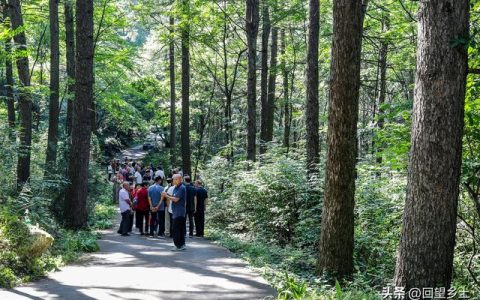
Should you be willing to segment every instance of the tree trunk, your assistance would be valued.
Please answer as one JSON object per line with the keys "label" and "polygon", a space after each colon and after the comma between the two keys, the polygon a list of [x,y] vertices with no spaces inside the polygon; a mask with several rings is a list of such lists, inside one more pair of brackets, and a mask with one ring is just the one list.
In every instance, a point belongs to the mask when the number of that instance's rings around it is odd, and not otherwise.
{"label": "tree trunk", "polygon": [[[5,43],[5,53],[6,81],[6,85],[5,87],[6,93],[7,111],[8,123],[11,130],[14,130],[15,126],[15,118],[16,120],[15,113],[14,96],[13,89],[14,83],[13,74],[13,70],[11,54],[11,40],[7,40]],[[6,13],[4,10],[4,17]]]}
{"label": "tree trunk", "polygon": [[182,9],[183,13],[189,19],[183,20],[181,36],[182,60],[182,110],[181,133],[182,155],[182,165],[183,173],[191,175],[191,166],[190,147],[189,104],[190,73],[189,33],[190,35],[189,18],[189,0],[182,0]]}
{"label": "tree trunk", "polygon": [[318,267],[320,272],[327,272],[340,278],[350,275],[353,271],[354,220],[355,165],[357,157],[357,132],[358,110],[360,79],[360,65],[363,24],[363,10],[361,1],[339,0],[334,2],[333,11],[333,36],[331,70],[330,97],[329,114],[327,138],[327,156],[325,182],[325,195],[322,219]]}
{"label": "tree trunk", "polygon": [[85,227],[87,223],[88,172],[90,152],[90,144],[93,122],[92,116],[93,102],[93,87],[94,81],[93,66],[94,58],[93,19],[93,0],[76,1],[76,39],[77,43],[76,52],[76,68],[75,72],[76,84],[76,88],[75,99],[73,107],[72,138],[72,146],[70,151],[69,168],[69,175],[70,185],[66,194],[65,219],[67,227],[75,229]]}
{"label": "tree trunk", "polygon": [[72,124],[73,106],[73,100],[75,97],[75,30],[74,19],[73,0],[64,0],[65,26],[66,55],[67,82],[67,105],[66,128],[66,134],[71,135]]}
{"label": "tree trunk", "polygon": [[282,76],[283,82],[284,112],[284,122],[283,147],[286,148],[288,154],[290,143],[290,109],[289,104],[290,106],[289,99],[289,83],[288,72],[286,62],[286,44],[285,29],[281,29],[281,44]]}
{"label": "tree trunk", "polygon": [[307,52],[306,81],[306,103],[305,107],[306,123],[306,143],[307,165],[310,175],[318,172],[319,154],[319,109],[318,90],[319,86],[318,63],[319,33],[319,11],[320,9],[319,0],[309,0],[309,26]]}
{"label": "tree trunk", "polygon": [[269,75],[268,90],[268,96],[266,116],[267,121],[266,128],[266,135],[265,142],[271,142],[273,139],[274,115],[275,107],[275,97],[276,85],[277,63],[278,41],[278,29],[275,27],[273,27],[272,32],[271,55]]}
{"label": "tree trunk", "polygon": [[46,174],[53,171],[56,163],[58,131],[59,109],[59,33],[58,4],[58,0],[50,0],[49,3],[50,29],[50,45],[51,49],[50,54],[50,90],[49,113],[49,121],[48,136],[46,154],[46,166],[45,170]]}
{"label": "tree trunk", "polygon": [[[380,44],[379,57],[379,80],[378,107],[378,118],[377,127],[380,132],[384,126],[384,111],[383,106],[385,102],[386,96],[386,82],[387,62],[388,44],[386,39],[383,36]],[[377,152],[376,162],[380,165],[382,164],[382,157],[381,153],[382,149],[381,145],[377,145],[376,153]],[[384,16],[382,19],[382,33],[385,33],[388,29],[388,17]]]}
{"label": "tree trunk", "polygon": [[[30,176],[31,143],[32,137],[32,105],[30,92],[28,90],[30,83],[29,63],[28,56],[20,55],[16,60],[17,70],[22,90],[20,94],[19,101],[20,127],[19,133],[20,139],[20,146],[18,155],[17,170],[17,187],[20,189],[28,180]],[[19,0],[9,0],[9,5],[12,30],[18,33],[13,38],[19,52],[27,51],[27,48],[25,32],[18,28],[23,28],[23,19],[20,2]]]}
{"label": "tree trunk", "polygon": [[256,161],[256,84],[256,42],[258,33],[259,19],[259,0],[246,0],[246,30],[248,49],[248,69],[247,92],[247,113],[248,117],[247,124],[247,159],[251,161]]}
{"label": "tree trunk", "polygon": [[261,81],[260,85],[261,91],[261,108],[260,149],[259,149],[262,154],[266,152],[266,147],[265,143],[268,138],[268,111],[269,107],[268,102],[268,59],[268,49],[269,37],[271,29],[270,22],[268,1],[263,1],[262,16],[263,21],[262,34],[261,57]]}
{"label": "tree trunk", "polygon": [[464,124],[464,106],[467,70],[467,51],[464,43],[453,45],[458,39],[469,40],[469,0],[439,0],[437,1],[421,1],[419,10],[417,64],[413,110],[411,146],[406,198],[402,232],[395,274],[395,285],[406,287],[406,291],[412,288],[435,287],[439,286],[449,288],[452,279],[453,259],[456,229],[457,207],[459,191],[463,128]]}
{"label": "tree trunk", "polygon": [[175,154],[176,146],[176,95],[175,72],[175,55],[174,32],[175,20],[173,16],[170,16],[170,26],[169,57],[169,65],[170,87],[170,160],[172,168],[176,165],[176,152]]}

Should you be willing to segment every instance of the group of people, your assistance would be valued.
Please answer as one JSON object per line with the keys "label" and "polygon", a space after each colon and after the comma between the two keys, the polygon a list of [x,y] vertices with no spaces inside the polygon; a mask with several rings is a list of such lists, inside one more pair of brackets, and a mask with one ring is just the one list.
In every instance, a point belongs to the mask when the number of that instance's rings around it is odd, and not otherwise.
{"label": "group of people", "polygon": [[[173,251],[180,251],[185,250],[185,238],[187,234],[187,220],[188,222],[188,235],[191,237],[195,236],[204,237],[205,210],[208,198],[208,194],[204,186],[203,181],[198,178],[193,185],[191,177],[187,174],[183,175],[179,168],[174,169],[166,176],[161,167],[155,168],[151,165],[146,167],[135,161],[126,161],[123,165],[115,161],[108,166],[108,178],[119,186],[119,189],[114,191],[120,210],[122,218],[118,232],[123,236],[129,236],[135,226],[142,236],[147,236],[160,238],[171,237],[174,243]],[[166,186],[163,185],[166,177]]]}

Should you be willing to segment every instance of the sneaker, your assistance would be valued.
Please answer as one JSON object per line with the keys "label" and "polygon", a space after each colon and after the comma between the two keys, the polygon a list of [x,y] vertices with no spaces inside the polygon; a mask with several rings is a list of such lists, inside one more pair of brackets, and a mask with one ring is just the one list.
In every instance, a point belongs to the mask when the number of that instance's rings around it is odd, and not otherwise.
{"label": "sneaker", "polygon": [[160,239],[164,239],[166,238],[162,235],[158,235],[157,238]]}
{"label": "sneaker", "polygon": [[175,245],[171,250],[171,251],[178,252],[176,251],[181,251],[181,248],[177,248]]}
{"label": "sneaker", "polygon": [[183,251],[186,250],[186,246],[184,245],[180,247],[179,250],[179,251]]}
{"label": "sneaker", "polygon": [[127,233],[125,234],[121,234],[121,236],[129,236],[131,235]]}

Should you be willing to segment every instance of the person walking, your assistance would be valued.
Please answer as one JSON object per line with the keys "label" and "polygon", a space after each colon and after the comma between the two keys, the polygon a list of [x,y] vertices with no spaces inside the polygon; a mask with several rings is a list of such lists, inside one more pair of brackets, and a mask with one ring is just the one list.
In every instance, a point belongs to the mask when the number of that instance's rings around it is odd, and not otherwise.
{"label": "person walking", "polygon": [[130,185],[127,181],[122,184],[122,188],[119,192],[119,206],[122,218],[118,232],[120,234],[123,236],[129,236],[128,232],[129,226],[129,217],[131,213],[131,204],[129,192]]}
{"label": "person walking", "polygon": [[185,183],[186,191],[186,217],[188,217],[189,229],[189,237],[193,237],[194,224],[194,220],[195,204],[196,189],[192,183],[191,184],[191,179],[189,175],[185,175],[184,179]]}
{"label": "person walking", "polygon": [[197,180],[195,184],[196,185],[195,208],[195,228],[197,237],[203,237],[204,235],[205,212],[208,199],[208,193],[203,186],[203,180]]}
{"label": "person walking", "polygon": [[[164,226],[165,221],[164,220],[164,214],[165,206],[162,200],[162,194],[164,190],[160,183],[162,178],[157,177],[154,184],[148,189],[148,198],[150,209],[150,216],[151,220],[150,231],[150,237],[154,237],[155,232],[157,232],[159,238],[163,237],[165,229]],[[163,217],[158,215],[163,213]],[[156,230],[159,226],[158,231]]]}
{"label": "person walking", "polygon": [[179,174],[175,174],[172,179],[174,187],[172,196],[168,195],[165,191],[161,195],[172,202],[173,220],[173,239],[175,247],[171,251],[181,251],[186,249],[185,244],[185,237],[184,233],[185,231],[186,199],[186,187],[182,183],[182,176]]}

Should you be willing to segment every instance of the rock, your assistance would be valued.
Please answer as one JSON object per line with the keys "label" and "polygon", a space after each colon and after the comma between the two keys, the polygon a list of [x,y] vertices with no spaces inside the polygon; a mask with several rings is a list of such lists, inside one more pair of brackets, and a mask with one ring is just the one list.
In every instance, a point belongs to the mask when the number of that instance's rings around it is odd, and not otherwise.
{"label": "rock", "polygon": [[49,233],[43,230],[37,226],[33,226],[29,225],[30,239],[29,237],[30,242],[29,245],[26,245],[24,255],[30,258],[35,258],[39,257],[52,246],[54,239]]}

